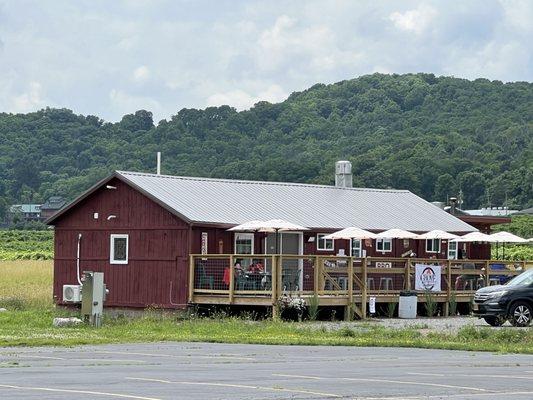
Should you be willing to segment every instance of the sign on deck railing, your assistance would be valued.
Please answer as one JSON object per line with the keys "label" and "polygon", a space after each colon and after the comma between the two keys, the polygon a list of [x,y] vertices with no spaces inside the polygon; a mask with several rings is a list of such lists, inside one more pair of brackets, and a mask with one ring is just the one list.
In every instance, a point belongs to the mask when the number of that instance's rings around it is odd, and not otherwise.
{"label": "sign on deck railing", "polygon": [[439,292],[441,291],[441,266],[439,265],[415,264],[415,290]]}

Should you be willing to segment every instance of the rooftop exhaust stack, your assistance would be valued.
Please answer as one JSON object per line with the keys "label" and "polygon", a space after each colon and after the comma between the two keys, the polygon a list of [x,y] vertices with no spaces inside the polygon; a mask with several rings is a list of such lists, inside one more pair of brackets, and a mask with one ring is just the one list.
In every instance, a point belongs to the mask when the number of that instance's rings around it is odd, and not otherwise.
{"label": "rooftop exhaust stack", "polygon": [[157,175],[161,175],[161,152],[157,152]]}
{"label": "rooftop exhaust stack", "polygon": [[338,187],[350,188],[353,186],[352,179],[352,165],[350,161],[337,161],[335,164],[335,186]]}

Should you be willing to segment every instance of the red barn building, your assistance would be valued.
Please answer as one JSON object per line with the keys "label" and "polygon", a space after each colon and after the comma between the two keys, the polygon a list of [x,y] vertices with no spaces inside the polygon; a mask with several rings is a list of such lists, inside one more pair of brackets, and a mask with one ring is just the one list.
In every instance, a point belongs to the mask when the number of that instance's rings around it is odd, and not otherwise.
{"label": "red barn building", "polygon": [[91,188],[48,220],[48,224],[55,226],[54,296],[57,303],[62,303],[62,285],[77,283],[77,256],[79,247],[79,270],[104,271],[109,294],[106,306],[119,307],[143,307],[154,305],[169,308],[186,307],[188,300],[189,254],[273,254],[272,236],[261,233],[243,233],[227,232],[228,228],[250,220],[282,219],[310,228],[304,232],[282,233],[280,252],[286,254],[306,254],[399,257],[411,250],[421,257],[444,259],[457,257],[457,250],[447,248],[446,240],[428,247],[424,242],[412,240],[352,241],[326,241],[320,236],[352,225],[376,232],[396,228],[422,233],[435,229],[461,234],[477,230],[472,226],[406,190],[367,189],[336,186],[182,177],[117,171]]}

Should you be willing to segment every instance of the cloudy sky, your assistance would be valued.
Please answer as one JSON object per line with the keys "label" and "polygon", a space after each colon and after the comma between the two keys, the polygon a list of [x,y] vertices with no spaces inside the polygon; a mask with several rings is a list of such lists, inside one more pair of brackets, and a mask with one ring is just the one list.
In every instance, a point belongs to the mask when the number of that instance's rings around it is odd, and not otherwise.
{"label": "cloudy sky", "polygon": [[25,112],[37,110],[46,106],[71,108],[77,113],[97,115],[109,121],[119,120],[121,116],[139,109],[152,110],[156,121],[174,115],[180,108],[228,104],[240,109],[247,109],[260,99],[275,102],[285,99],[291,92],[305,89],[316,83],[331,83],[375,72],[391,73],[426,72],[472,79],[480,77],[505,81],[533,81],[533,0],[409,1],[366,1],[320,0],[298,1],[177,0],[85,1],[53,0],[48,1],[0,0],[0,111]]}

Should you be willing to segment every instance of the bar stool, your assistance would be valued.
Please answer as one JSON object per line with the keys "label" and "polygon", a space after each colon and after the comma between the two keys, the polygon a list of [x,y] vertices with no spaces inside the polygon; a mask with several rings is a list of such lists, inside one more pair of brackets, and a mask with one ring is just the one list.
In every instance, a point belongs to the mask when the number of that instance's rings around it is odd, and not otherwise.
{"label": "bar stool", "polygon": [[382,277],[381,279],[380,277],[380,282],[379,289],[382,290],[392,290],[393,284],[393,279],[390,277]]}
{"label": "bar stool", "polygon": [[367,278],[367,287],[370,291],[371,288],[371,290],[375,290],[374,279],[373,277],[369,277],[371,278]]}

